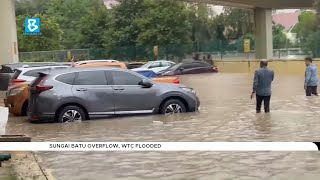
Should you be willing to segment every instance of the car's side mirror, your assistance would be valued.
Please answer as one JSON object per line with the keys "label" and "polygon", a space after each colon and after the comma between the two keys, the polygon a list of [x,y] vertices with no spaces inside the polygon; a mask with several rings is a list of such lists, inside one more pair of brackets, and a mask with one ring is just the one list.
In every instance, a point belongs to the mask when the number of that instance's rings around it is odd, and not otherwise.
{"label": "car's side mirror", "polygon": [[182,67],[180,67],[179,70],[182,71],[185,69]]}
{"label": "car's side mirror", "polygon": [[138,85],[139,85],[145,88],[149,88],[153,86],[153,84],[149,81],[145,79],[141,80],[143,81],[140,81]]}

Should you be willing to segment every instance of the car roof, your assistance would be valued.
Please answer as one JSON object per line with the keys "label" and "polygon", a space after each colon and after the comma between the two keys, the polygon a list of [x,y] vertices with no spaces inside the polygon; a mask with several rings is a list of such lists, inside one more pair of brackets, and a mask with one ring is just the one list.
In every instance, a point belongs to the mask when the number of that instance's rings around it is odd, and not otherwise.
{"label": "car roof", "polygon": [[25,71],[33,70],[42,69],[50,68],[61,67],[66,67],[67,68],[71,66],[58,65],[54,65],[56,66],[41,66],[37,67],[39,66],[35,67],[27,67],[17,68],[18,70]]}
{"label": "car roof", "polygon": [[154,61],[148,61],[148,64],[150,62],[154,63],[155,62],[168,62],[175,63],[173,61],[165,60],[158,60]]}
{"label": "car roof", "polygon": [[131,70],[124,69],[113,67],[109,67],[103,66],[105,67],[85,67],[87,68],[79,67],[74,67],[62,69],[53,69],[50,73],[50,75],[60,74],[69,72],[71,73],[76,72],[89,71],[106,70],[106,71],[111,70],[126,71],[131,72]]}
{"label": "car roof", "polygon": [[74,63],[76,64],[91,63],[102,62],[120,62],[117,60],[83,60],[85,61],[80,61]]}
{"label": "car roof", "polygon": [[79,64],[75,66],[78,67],[85,67],[85,68],[89,67],[93,67],[106,66],[120,66],[120,67],[125,69],[126,68],[127,68],[126,64],[121,62],[92,62],[94,63],[84,64]]}

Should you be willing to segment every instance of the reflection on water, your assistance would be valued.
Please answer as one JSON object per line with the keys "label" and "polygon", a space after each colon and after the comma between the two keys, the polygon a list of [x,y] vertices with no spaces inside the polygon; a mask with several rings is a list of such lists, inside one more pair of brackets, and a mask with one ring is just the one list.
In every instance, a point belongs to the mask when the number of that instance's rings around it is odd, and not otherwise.
{"label": "reflection on water", "polygon": [[[26,134],[33,137],[33,141],[209,141],[319,141],[320,137],[319,125],[320,109],[320,99],[316,97],[305,97],[303,87],[303,77],[295,76],[276,76],[271,103],[271,114],[255,114],[255,102],[249,98],[252,88],[252,76],[244,74],[220,74],[181,76],[183,84],[194,87],[201,100],[201,112],[169,116],[145,116],[114,118],[103,120],[95,120],[78,123],[60,124],[30,124],[22,118],[11,117],[7,127],[7,134]],[[119,179],[127,177],[141,178],[191,179],[216,179],[233,178],[240,179],[261,178],[292,179],[296,178],[301,179],[303,174],[308,174],[305,179],[319,179],[320,171],[320,159],[318,153],[276,153],[252,152],[248,153],[194,152],[111,152],[105,153],[93,152],[41,152],[45,165],[52,170],[57,179]]]}

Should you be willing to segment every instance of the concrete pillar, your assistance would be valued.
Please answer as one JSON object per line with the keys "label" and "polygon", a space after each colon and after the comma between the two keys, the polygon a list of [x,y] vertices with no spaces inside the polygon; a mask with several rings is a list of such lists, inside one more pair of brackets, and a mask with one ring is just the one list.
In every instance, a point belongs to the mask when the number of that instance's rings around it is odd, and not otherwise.
{"label": "concrete pillar", "polygon": [[256,8],[254,9],[255,23],[255,54],[257,59],[271,59],[273,56],[273,45],[272,24],[272,10],[270,9]]}
{"label": "concrete pillar", "polygon": [[5,130],[8,119],[9,113],[8,108],[0,106],[0,136],[5,134]]}
{"label": "concrete pillar", "polygon": [[15,0],[1,0],[0,11],[0,64],[13,63],[17,62],[19,61],[18,57],[18,53],[17,34],[16,27],[15,6]]}

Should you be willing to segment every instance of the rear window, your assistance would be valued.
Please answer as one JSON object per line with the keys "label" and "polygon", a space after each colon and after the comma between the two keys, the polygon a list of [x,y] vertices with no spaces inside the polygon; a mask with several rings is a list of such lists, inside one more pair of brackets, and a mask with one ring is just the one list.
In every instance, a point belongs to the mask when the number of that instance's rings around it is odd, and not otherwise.
{"label": "rear window", "polygon": [[46,68],[44,69],[40,69],[27,71],[27,72],[23,74],[25,76],[38,77],[38,73],[41,72],[46,72],[50,71],[50,68]]}
{"label": "rear window", "polygon": [[13,75],[12,74],[12,79],[17,79],[21,73],[23,71],[16,69]]}
{"label": "rear window", "polygon": [[75,73],[69,73],[67,74],[63,74],[58,76],[56,79],[58,81],[66,84],[73,85],[75,78]]}

